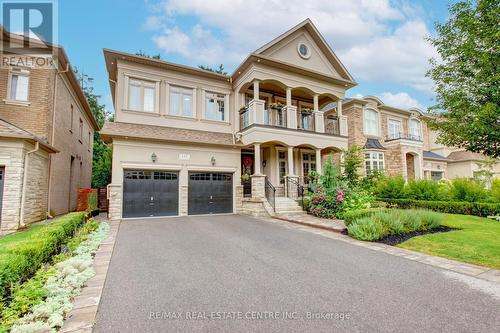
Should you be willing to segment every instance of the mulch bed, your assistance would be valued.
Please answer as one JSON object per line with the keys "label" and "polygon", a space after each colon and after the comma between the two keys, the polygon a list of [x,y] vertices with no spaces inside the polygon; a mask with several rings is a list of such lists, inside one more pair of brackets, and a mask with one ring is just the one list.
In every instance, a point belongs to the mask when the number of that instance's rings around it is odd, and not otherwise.
{"label": "mulch bed", "polygon": [[[409,233],[401,235],[390,235],[376,241],[374,242],[382,243],[388,245],[394,246],[399,244],[413,237],[427,234],[431,234],[444,232],[448,232],[462,229],[458,228],[452,228],[444,226],[440,226],[440,227],[428,230],[422,231],[416,231]],[[347,229],[344,229],[341,233],[345,235],[348,235]]]}

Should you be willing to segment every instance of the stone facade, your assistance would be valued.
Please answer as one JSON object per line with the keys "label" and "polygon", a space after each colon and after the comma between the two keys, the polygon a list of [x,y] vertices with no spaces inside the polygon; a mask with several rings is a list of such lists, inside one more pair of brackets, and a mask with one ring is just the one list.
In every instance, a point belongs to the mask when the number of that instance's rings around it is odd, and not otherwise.
{"label": "stone facade", "polygon": [[[26,179],[24,179],[25,165],[25,159],[28,151],[34,150],[34,145],[24,140],[16,139],[4,139],[0,138],[0,165],[5,166],[5,174],[2,205],[2,215],[0,219],[0,234],[5,234],[13,232],[22,226],[21,218],[24,224],[29,224],[46,218],[48,176],[48,153],[42,150],[29,154],[28,161],[28,170]],[[25,184],[24,217],[21,216],[22,195],[23,181]]]}
{"label": "stone facade", "polygon": [[179,203],[180,208],[179,215],[182,216],[187,216],[188,214],[188,185],[181,185],[180,188],[180,205]]}
{"label": "stone facade", "polygon": [[252,198],[255,199],[260,199],[264,200],[266,196],[265,195],[265,175],[253,175],[251,176],[252,188]]}
{"label": "stone facade", "polygon": [[121,219],[122,209],[122,185],[110,184],[108,187],[108,202],[109,200],[108,209],[108,216],[109,220],[117,220]]}

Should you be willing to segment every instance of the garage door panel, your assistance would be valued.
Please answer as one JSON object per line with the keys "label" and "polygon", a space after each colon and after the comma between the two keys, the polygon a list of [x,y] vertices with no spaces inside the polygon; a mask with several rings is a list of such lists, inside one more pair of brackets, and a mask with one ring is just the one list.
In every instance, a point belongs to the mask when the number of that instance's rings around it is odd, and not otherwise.
{"label": "garage door panel", "polygon": [[123,217],[136,217],[165,216],[178,215],[178,189],[179,187],[178,174],[173,172],[141,170],[125,170],[124,174],[123,207]]}
{"label": "garage door panel", "polygon": [[230,213],[233,211],[233,191],[232,174],[214,173],[189,173],[188,200],[188,215],[205,214]]}

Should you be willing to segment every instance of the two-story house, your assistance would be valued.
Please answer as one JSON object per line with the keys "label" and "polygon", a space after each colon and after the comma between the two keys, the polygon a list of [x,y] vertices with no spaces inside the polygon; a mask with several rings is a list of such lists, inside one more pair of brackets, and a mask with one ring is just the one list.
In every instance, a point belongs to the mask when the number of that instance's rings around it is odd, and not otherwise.
{"label": "two-story house", "polygon": [[[3,52],[0,67],[0,233],[9,233],[32,222],[39,221],[48,215],[55,216],[76,209],[78,190],[82,187],[89,187],[91,181],[93,136],[98,127],[80,85],[69,63],[68,58],[63,48],[55,46],[53,55],[38,56],[38,61],[26,61],[27,57],[23,54],[11,54]],[[23,45],[23,37],[0,30],[1,42],[5,43]],[[52,63],[56,66],[39,66],[40,63]],[[31,45],[41,42],[31,39]]]}
{"label": "two-story house", "polygon": [[[259,210],[267,191],[276,190],[276,196],[284,196],[286,184],[293,186],[312,170],[321,172],[322,160],[332,154],[340,162],[340,151],[348,147],[347,117],[342,113],[342,103],[337,103],[345,97],[345,91],[356,84],[351,76],[310,20],[306,20],[249,55],[237,68],[232,75],[223,75],[199,69],[110,50],[104,52],[116,114],[114,123],[106,123],[101,132],[104,139],[113,143],[113,159],[112,182],[110,188],[110,218],[221,213],[233,213],[244,209]],[[321,111],[336,102],[337,107],[326,112]],[[250,186],[242,186],[240,181],[248,178]]]}

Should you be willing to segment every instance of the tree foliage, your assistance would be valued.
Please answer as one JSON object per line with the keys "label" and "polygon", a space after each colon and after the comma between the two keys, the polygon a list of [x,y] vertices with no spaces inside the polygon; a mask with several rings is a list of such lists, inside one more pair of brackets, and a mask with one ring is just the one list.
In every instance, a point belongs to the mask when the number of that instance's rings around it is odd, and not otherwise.
{"label": "tree foliage", "polygon": [[360,177],[358,170],[362,167],[364,159],[363,154],[363,148],[358,145],[353,145],[347,149],[343,151],[344,156],[343,161],[341,164],[344,170],[344,176],[347,181],[351,183],[356,184]]}
{"label": "tree foliage", "polygon": [[225,72],[224,65],[222,64],[220,64],[218,68],[215,69],[211,67],[202,65],[198,65],[198,68],[208,71],[224,75],[226,75],[228,74],[226,70]]}
{"label": "tree foliage", "polygon": [[155,55],[150,55],[145,52],[141,50],[140,50],[136,52],[135,55],[144,57],[152,59],[161,60],[161,55],[159,53]]}
{"label": "tree foliage", "polygon": [[436,25],[437,36],[429,40],[439,53],[440,59],[431,59],[431,68],[427,74],[435,83],[435,89],[437,94],[436,103],[431,109],[438,117],[428,120],[429,126],[439,132],[438,141],[449,146],[455,146],[494,157],[500,157],[500,112],[499,101],[500,73],[499,69],[500,59],[499,47],[500,43],[500,2],[496,0],[480,0],[473,2],[468,0],[459,2],[450,6],[450,17],[446,23]]}

